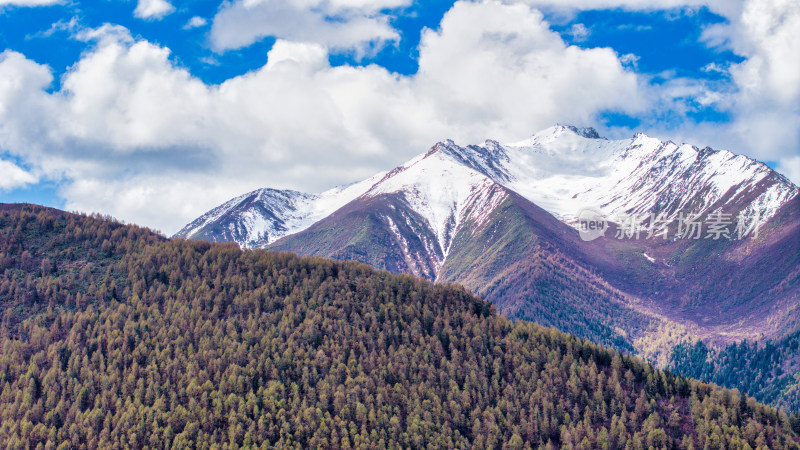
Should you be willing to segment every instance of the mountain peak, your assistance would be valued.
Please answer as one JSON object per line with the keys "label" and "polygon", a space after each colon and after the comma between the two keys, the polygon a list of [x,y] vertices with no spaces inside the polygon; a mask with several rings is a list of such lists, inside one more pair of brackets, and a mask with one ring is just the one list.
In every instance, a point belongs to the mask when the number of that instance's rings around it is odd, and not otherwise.
{"label": "mountain peak", "polygon": [[455,142],[451,139],[446,139],[446,140],[438,142],[425,153],[423,159],[433,154],[447,149],[456,146]]}
{"label": "mountain peak", "polygon": [[607,140],[607,138],[603,137],[593,127],[584,127],[580,128],[572,125],[557,124],[534,134],[528,139],[516,143],[506,144],[515,147],[527,147],[553,142],[559,140],[564,137],[575,137],[594,140]]}
{"label": "mountain peak", "polygon": [[606,139],[600,135],[594,128],[590,127],[584,127],[580,128],[572,125],[557,125],[557,127],[560,127],[565,130],[568,130],[582,137],[589,139]]}
{"label": "mountain peak", "polygon": [[259,190],[231,200],[194,221],[179,233],[180,237],[235,241],[246,247],[265,246],[284,236],[301,231],[359,197],[401,193],[418,216],[429,222],[443,255],[449,246],[448,230],[459,222],[461,212],[472,196],[486,197],[490,187],[496,184],[515,192],[568,224],[573,224],[576,212],[587,205],[602,207],[609,213],[644,214],[663,212],[671,216],[682,211],[702,212],[721,202],[732,205],[744,205],[760,212],[763,219],[771,218],[781,206],[800,193],[797,187],[781,177],[772,176],[772,170],[743,156],[664,141],[639,133],[632,139],[610,140],[601,137],[595,129],[559,124],[541,131],[521,142],[508,144],[486,139],[483,144],[460,146],[450,139],[443,140],[400,166],[350,186],[331,189],[321,194],[304,194],[294,191]]}

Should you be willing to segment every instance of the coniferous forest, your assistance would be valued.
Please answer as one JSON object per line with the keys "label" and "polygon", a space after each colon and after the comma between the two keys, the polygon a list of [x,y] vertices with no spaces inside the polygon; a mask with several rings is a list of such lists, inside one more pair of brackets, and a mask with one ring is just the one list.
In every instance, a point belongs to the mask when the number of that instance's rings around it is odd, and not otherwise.
{"label": "coniferous forest", "polygon": [[701,340],[693,344],[680,344],[672,350],[670,366],[677,372],[699,379],[707,380],[722,386],[734,387],[765,402],[782,407],[789,411],[800,411],[800,376],[797,375],[800,364],[800,332],[794,332],[781,339],[769,340],[762,345],[745,341],[734,343],[718,350],[708,348]]}
{"label": "coniferous forest", "polygon": [[0,443],[7,448],[536,448],[800,448],[800,419],[735,392],[657,370],[648,364],[551,329],[499,317],[492,306],[457,286],[436,285],[413,277],[393,275],[356,264],[263,251],[242,251],[236,245],[165,239],[152,231],[103,218],[81,216],[34,206],[0,206]]}

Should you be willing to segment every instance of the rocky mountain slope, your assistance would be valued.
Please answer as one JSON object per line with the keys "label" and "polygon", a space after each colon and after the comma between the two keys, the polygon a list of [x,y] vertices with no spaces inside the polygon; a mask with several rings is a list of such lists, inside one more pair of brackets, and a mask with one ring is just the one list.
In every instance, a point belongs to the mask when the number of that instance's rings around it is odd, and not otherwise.
{"label": "rocky mountain slope", "polygon": [[[505,145],[491,140],[479,145],[460,146],[451,141],[442,142],[399,167],[354,185],[330,213],[292,222],[272,220],[267,228],[254,228],[234,239],[202,234],[209,228],[232,230],[242,223],[236,214],[223,214],[184,230],[179,236],[235,241],[243,246],[255,246],[364,262],[378,268],[418,275],[432,280],[460,283],[494,303],[508,316],[533,320],[618,348],[630,349],[663,362],[674,344],[689,339],[725,344],[745,338],[753,340],[779,336],[799,328],[800,280],[800,197],[796,186],[764,164],[729,152],[665,142],[640,134],[624,140],[604,140],[594,130],[555,125],[519,143]],[[585,242],[579,235],[578,213],[587,206],[603,214],[609,228],[601,238]],[[689,218],[701,224],[700,234],[685,236]],[[288,216],[282,205],[268,211],[276,218]],[[276,225],[285,227],[278,233],[260,231]],[[254,211],[240,201],[244,212]]]}

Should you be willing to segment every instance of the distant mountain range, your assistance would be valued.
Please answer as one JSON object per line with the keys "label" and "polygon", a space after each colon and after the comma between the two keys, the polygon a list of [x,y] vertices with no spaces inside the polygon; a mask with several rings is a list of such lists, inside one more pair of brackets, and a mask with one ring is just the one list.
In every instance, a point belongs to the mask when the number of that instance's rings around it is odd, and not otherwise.
{"label": "distant mountain range", "polygon": [[[435,281],[460,283],[493,303],[507,316],[536,321],[604,344],[641,354],[665,364],[670,350],[680,342],[697,339],[720,345],[743,339],[778,338],[800,328],[800,199],[798,187],[764,164],[741,155],[660,140],[640,134],[624,140],[604,140],[594,129],[557,125],[514,145],[488,140],[479,145],[460,146],[448,139],[396,168],[351,185],[314,195],[288,190],[261,189],[230,200],[187,225],[175,237],[216,241],[231,241],[248,248],[264,248],[363,262],[392,272],[413,274]],[[580,212],[585,207],[602,214],[608,228],[601,238],[585,242],[577,230],[582,226]],[[700,225],[700,233],[684,237],[692,222]]]}

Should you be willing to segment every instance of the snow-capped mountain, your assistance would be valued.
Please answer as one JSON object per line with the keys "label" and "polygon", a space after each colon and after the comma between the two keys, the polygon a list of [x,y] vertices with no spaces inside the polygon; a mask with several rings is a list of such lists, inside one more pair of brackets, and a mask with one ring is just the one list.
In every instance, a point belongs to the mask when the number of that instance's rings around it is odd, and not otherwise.
{"label": "snow-capped mountain", "polygon": [[620,214],[642,216],[652,213],[663,213],[672,219],[680,212],[705,215],[713,208],[724,207],[738,211],[744,203],[751,210],[760,212],[763,219],[771,218],[781,206],[798,194],[798,188],[787,179],[764,164],[741,155],[683,144],[662,141],[640,134],[626,140],[609,140],[601,138],[595,130],[558,125],[545,130],[521,142],[503,145],[489,139],[481,145],[461,147],[449,141],[436,146],[454,159],[518,193],[568,223],[572,223],[577,212],[584,207],[598,207],[610,217]]}
{"label": "snow-capped mountain", "polygon": [[617,214],[645,215],[651,213],[663,213],[672,218],[681,211],[704,214],[714,208],[741,209],[733,206],[744,203],[752,210],[758,210],[765,220],[772,217],[781,206],[797,195],[798,189],[791,182],[762,163],[734,153],[663,141],[640,134],[625,140],[604,140],[592,129],[581,130],[564,126],[556,126],[543,131],[522,142],[503,146],[490,142],[483,144],[500,162],[506,176],[504,184],[559,217],[569,221],[580,208],[590,206],[601,209],[612,217]]}
{"label": "snow-capped mountain", "polygon": [[[194,221],[178,234],[185,238],[238,242],[243,247],[257,247],[359,261],[394,272],[408,273],[443,282],[458,282],[496,304],[508,315],[553,326],[608,345],[646,352],[648,335],[668,329],[672,340],[688,335],[720,341],[768,336],[800,324],[795,318],[800,310],[800,189],[762,163],[728,152],[663,141],[640,134],[624,140],[605,140],[594,130],[559,125],[546,129],[519,143],[503,144],[489,140],[479,145],[461,146],[446,140],[389,172],[381,172],[359,183],[318,194],[263,189],[232,200]],[[719,209],[733,215],[741,211],[756,213],[764,224],[758,240],[737,241],[687,240],[619,240],[611,237],[583,243],[574,227],[576,213],[583,207],[597,207],[613,220],[615,214],[644,215],[661,212],[671,219],[682,213],[705,215]],[[659,347],[670,344],[659,337]]]}
{"label": "snow-capped mountain", "polygon": [[280,238],[303,230],[361,195],[385,173],[380,173],[363,181],[331,189],[320,194],[309,194],[291,190],[278,190],[266,188],[256,190],[230,200],[206,213],[181,229],[174,237],[208,240],[215,242],[235,242],[243,248],[257,248],[264,247]]}
{"label": "snow-capped mountain", "polygon": [[[459,226],[466,221],[474,220],[480,223],[505,199],[507,195],[493,178],[463,163],[448,150],[456,145],[452,141],[436,144],[430,151],[413,159],[390,172],[363,194],[364,197],[375,197],[385,194],[400,194],[409,209],[424,219],[435,238],[435,242],[425,242],[426,249],[436,265],[440,266],[447,255]],[[393,224],[392,228],[398,239],[403,241],[407,238],[397,232],[397,227]]]}
{"label": "snow-capped mountain", "polygon": [[380,173],[352,185],[332,189],[321,194],[309,194],[287,190],[260,189],[233,199],[210,211],[186,226],[175,236],[220,241],[233,241],[246,248],[264,247],[284,236],[302,231],[356,198],[394,192],[402,193],[414,210],[426,219],[434,231],[439,253],[446,254],[455,225],[466,219],[463,215],[467,208],[472,215],[488,214],[501,197],[486,198],[493,185],[500,185],[521,195],[567,223],[574,223],[575,215],[584,206],[599,208],[610,217],[623,213],[644,216],[650,213],[664,213],[672,219],[679,213],[705,214],[716,208],[738,211],[745,207],[767,221],[782,206],[798,194],[798,188],[764,164],[731,152],[661,141],[642,134],[623,140],[602,139],[595,130],[559,125],[544,130],[523,141],[504,145],[490,139],[479,145],[460,146],[451,141],[442,142],[394,170]]}

